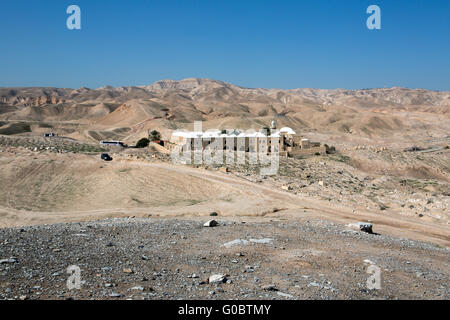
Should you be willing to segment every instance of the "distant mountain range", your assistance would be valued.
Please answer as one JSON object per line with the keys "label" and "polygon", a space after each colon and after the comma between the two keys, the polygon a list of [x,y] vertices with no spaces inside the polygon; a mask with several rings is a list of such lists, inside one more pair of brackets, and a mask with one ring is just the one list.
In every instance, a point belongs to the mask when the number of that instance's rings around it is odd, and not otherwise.
{"label": "distant mountain range", "polygon": [[[28,121],[58,123],[60,129],[66,134],[89,140],[98,140],[107,136],[125,139],[133,139],[150,129],[157,128],[165,134],[170,134],[170,130],[191,125],[194,120],[203,120],[205,128],[252,127],[256,128],[270,124],[271,120],[298,130],[313,130],[331,132],[342,134],[356,134],[367,137],[382,136],[398,132],[433,129],[438,131],[447,130],[447,126],[438,119],[449,122],[450,108],[450,91],[440,92],[420,89],[390,88],[351,90],[339,89],[328,90],[322,89],[295,89],[289,90],[254,88],[245,88],[217,80],[191,78],[178,81],[172,80],[160,80],[149,86],[126,87],[116,88],[109,86],[96,89],[82,88],[78,89],[56,88],[0,88],[0,125],[7,126],[13,121]],[[63,122],[79,123],[80,128],[68,130]]]}

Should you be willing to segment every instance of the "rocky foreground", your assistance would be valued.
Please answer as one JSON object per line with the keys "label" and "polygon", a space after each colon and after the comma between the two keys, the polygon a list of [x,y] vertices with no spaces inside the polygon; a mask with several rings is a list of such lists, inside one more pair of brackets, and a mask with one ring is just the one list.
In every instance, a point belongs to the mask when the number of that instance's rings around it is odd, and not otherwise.
{"label": "rocky foreground", "polygon": [[[224,218],[214,217],[219,223],[216,227],[204,227],[207,218],[179,219],[141,218],[110,219],[92,222],[34,226],[30,227],[0,229],[0,299],[448,299],[450,291],[449,249],[432,244],[395,238],[381,234],[373,234],[353,230],[344,225],[321,220],[303,219],[289,220],[261,218]],[[80,289],[69,290],[67,268],[74,265],[80,267]],[[381,276],[380,289],[370,289],[366,282],[372,275],[366,272],[371,264],[379,268]]]}

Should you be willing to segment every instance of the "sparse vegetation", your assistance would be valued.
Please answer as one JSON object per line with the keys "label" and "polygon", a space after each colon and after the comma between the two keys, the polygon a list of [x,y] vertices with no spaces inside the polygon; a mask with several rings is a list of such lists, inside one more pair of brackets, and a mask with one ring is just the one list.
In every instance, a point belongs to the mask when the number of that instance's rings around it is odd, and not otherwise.
{"label": "sparse vegetation", "polygon": [[336,152],[336,148],[333,146],[329,146],[326,144],[324,144],[324,145],[326,149],[326,153],[329,154],[335,154]]}
{"label": "sparse vegetation", "polygon": [[349,129],[348,125],[344,124],[342,124],[339,129],[341,131],[345,133],[349,133],[350,131],[350,127]]}
{"label": "sparse vegetation", "polygon": [[349,163],[351,159],[349,156],[341,155],[336,155],[338,156],[330,157],[330,160],[332,160],[345,163]]}
{"label": "sparse vegetation", "polygon": [[40,123],[39,126],[41,128],[52,128],[54,127],[50,124],[46,123]]}
{"label": "sparse vegetation", "polygon": [[150,136],[150,140],[152,141],[156,141],[161,140],[161,135],[157,130],[153,130],[152,132],[151,130]]}
{"label": "sparse vegetation", "polygon": [[151,141],[147,138],[141,138],[136,144],[136,148],[143,148],[148,147],[148,146],[150,142]]}
{"label": "sparse vegetation", "polygon": [[95,153],[106,152],[110,150],[97,145],[85,143],[69,140],[62,138],[56,137],[50,140],[39,137],[9,137],[3,136],[5,137],[0,137],[0,146],[22,147],[34,151],[45,151],[59,153]]}
{"label": "sparse vegetation", "polygon": [[19,123],[12,123],[8,125],[4,125],[0,130],[0,134],[7,135],[13,135],[22,133],[31,132],[31,128],[29,124],[27,123],[21,122],[17,122]]}
{"label": "sparse vegetation", "polygon": [[269,136],[271,133],[271,131],[270,127],[266,126],[264,126],[262,130],[262,133],[266,135],[267,136]]}

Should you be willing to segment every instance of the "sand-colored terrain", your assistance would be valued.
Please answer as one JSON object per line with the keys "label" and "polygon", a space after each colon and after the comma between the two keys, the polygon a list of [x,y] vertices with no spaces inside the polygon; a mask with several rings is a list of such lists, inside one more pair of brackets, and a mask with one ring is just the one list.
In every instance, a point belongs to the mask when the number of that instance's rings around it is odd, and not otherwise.
{"label": "sand-colored terrain", "polygon": [[2,152],[0,158],[0,181],[3,192],[0,196],[0,219],[2,227],[26,225],[95,220],[107,217],[136,217],[159,216],[178,217],[207,216],[214,210],[222,216],[253,216],[294,218],[314,216],[342,223],[351,223],[357,221],[370,221],[376,225],[376,232],[388,234],[412,239],[429,241],[441,245],[450,246],[450,230],[447,219],[420,219],[414,216],[403,215],[390,210],[384,211],[367,210],[362,206],[350,206],[310,197],[306,194],[288,192],[277,187],[275,182],[256,183],[242,177],[213,170],[176,165],[169,162],[124,159],[119,157],[110,162],[102,162],[97,155],[37,153],[21,149],[15,153]]}
{"label": "sand-colored terrain", "polygon": [[[180,298],[237,299],[397,299],[448,299],[450,230],[450,92],[400,88],[349,90],[294,89],[290,90],[244,88],[219,81],[204,79],[187,79],[179,81],[163,80],[148,86],[91,89],[27,88],[0,88],[0,286],[0,299],[92,298],[99,299],[176,299]],[[221,165],[177,165],[153,147],[142,149],[99,146],[99,140],[122,140],[130,146],[156,128],[166,140],[174,129],[193,129],[193,121],[202,121],[203,129],[260,129],[274,121],[280,126],[289,126],[302,136],[335,148],[335,152],[296,158],[281,158],[278,173],[272,176],[261,175],[258,166],[230,165],[220,170]],[[81,266],[84,282],[82,291],[66,291],[66,267],[76,262]],[[366,289],[368,263],[381,267],[383,284],[380,290]],[[349,225],[358,222],[373,223],[373,234],[355,230]],[[224,282],[209,284],[208,276],[215,273],[224,273]],[[201,227],[212,216],[219,221],[219,226],[212,228]],[[108,152],[114,159],[107,162],[100,159],[101,152]],[[43,138],[48,131],[56,133],[57,137]],[[223,244],[230,242],[239,244],[228,247]]]}
{"label": "sand-colored terrain", "polygon": [[96,89],[83,88],[77,89],[41,88],[0,88],[0,134],[41,134],[46,131],[56,131],[60,134],[84,141],[98,141],[102,139],[119,139],[133,144],[141,137],[147,135],[147,130],[159,129],[164,138],[169,138],[171,130],[178,128],[193,128],[193,120],[202,121],[204,128],[221,128],[261,129],[275,119],[280,127],[288,126],[301,133],[327,134],[329,138],[357,143],[375,142],[381,139],[385,143],[402,143],[409,144],[426,139],[439,139],[448,137],[450,130],[450,93],[419,89],[395,88],[352,90],[295,89],[291,90],[244,88],[225,82],[207,79],[186,79],[178,81],[163,80],[147,86],[114,88],[110,86]]}

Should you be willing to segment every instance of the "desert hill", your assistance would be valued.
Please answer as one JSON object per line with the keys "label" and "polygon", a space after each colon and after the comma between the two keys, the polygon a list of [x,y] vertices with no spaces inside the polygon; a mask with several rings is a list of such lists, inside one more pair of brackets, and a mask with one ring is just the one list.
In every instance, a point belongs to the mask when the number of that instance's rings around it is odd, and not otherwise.
{"label": "desert hill", "polygon": [[[357,139],[364,138],[371,140],[391,138],[394,134],[410,143],[422,137],[441,139],[447,137],[450,130],[450,92],[440,92],[420,89],[390,88],[354,90],[294,89],[290,90],[247,88],[216,80],[191,78],[178,81],[172,80],[162,80],[146,86],[116,88],[109,86],[96,89],[82,88],[78,89],[42,88],[0,88],[0,131],[5,126],[11,126],[11,122],[46,122],[57,127],[61,134],[92,141],[100,139],[108,132],[107,136],[131,142],[147,134],[147,129],[158,129],[166,139],[172,130],[178,128],[191,128],[194,120],[202,120],[204,128],[251,128],[258,129],[269,124],[274,118],[279,126],[289,126],[300,132],[317,132],[342,137],[353,136]],[[8,130],[13,133],[30,134],[35,130],[33,125],[29,130]],[[75,131],[64,124],[76,122],[79,126]],[[113,133],[119,128],[120,134]]]}

